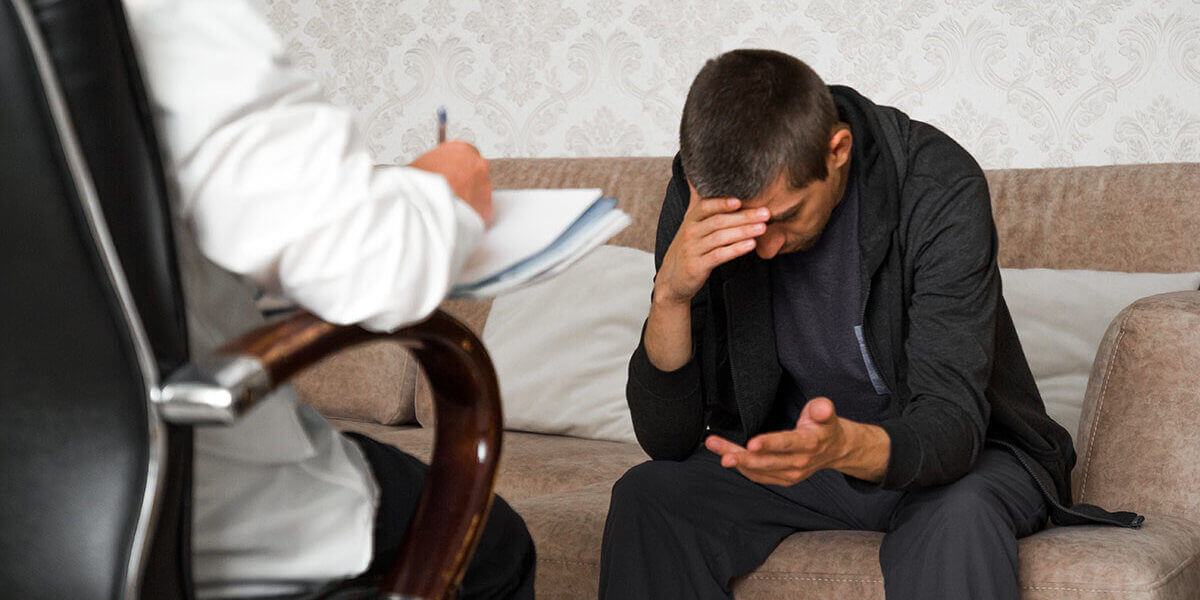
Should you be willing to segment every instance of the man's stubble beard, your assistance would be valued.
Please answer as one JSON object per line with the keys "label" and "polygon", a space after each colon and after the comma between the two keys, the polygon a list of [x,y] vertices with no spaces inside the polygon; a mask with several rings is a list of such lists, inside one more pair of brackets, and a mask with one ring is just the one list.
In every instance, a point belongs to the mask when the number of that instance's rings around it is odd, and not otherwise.
{"label": "man's stubble beard", "polygon": [[823,228],[822,230],[798,243],[794,249],[788,251],[787,253],[804,251],[808,250],[815,246],[819,241],[823,232]]}

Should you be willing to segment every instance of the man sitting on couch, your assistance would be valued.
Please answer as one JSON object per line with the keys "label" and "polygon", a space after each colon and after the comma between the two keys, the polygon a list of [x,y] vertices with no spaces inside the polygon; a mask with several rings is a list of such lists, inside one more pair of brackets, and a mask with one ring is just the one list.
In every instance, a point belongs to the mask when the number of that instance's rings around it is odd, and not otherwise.
{"label": "man sitting on couch", "polygon": [[708,61],[689,90],[681,125],[681,145],[661,213],[656,246],[657,277],[642,341],[631,360],[627,396],[638,441],[654,460],[631,469],[614,487],[604,536],[600,596],[608,598],[728,598],[731,579],[757,567],[789,533],[806,530],[845,529],[886,532],[879,555],[888,599],[1018,598],[1017,538],[1040,531],[1049,516],[1059,523],[1098,522],[1136,526],[1141,517],[1070,504],[1069,476],[1075,457],[1069,433],[1047,416],[1001,294],[996,237],[985,176],[970,155],[944,133],[844,87],[827,87],[805,63],[778,51],[737,50]]}

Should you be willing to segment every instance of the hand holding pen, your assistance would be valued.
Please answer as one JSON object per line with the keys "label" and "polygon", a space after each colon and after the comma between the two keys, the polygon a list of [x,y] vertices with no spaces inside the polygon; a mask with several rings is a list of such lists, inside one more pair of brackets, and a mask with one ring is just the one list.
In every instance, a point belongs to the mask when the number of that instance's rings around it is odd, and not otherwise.
{"label": "hand holding pen", "polygon": [[446,142],[446,112],[443,106],[437,112],[438,126],[438,145],[415,160],[409,166],[442,175],[446,180],[454,194],[473,208],[486,223],[490,222],[493,210],[492,205],[492,189],[488,161],[482,157],[476,148],[469,143],[457,140]]}

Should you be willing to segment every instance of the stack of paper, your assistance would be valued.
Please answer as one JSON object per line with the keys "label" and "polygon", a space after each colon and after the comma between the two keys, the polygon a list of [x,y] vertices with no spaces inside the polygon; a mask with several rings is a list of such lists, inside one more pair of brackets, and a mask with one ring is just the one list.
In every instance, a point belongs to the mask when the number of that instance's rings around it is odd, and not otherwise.
{"label": "stack of paper", "polygon": [[629,225],[630,217],[616,207],[617,199],[603,197],[600,189],[542,189],[538,190],[498,190],[493,193],[493,222],[479,246],[469,258],[451,293],[451,297],[490,297],[535,283],[556,275],[608,240]]}

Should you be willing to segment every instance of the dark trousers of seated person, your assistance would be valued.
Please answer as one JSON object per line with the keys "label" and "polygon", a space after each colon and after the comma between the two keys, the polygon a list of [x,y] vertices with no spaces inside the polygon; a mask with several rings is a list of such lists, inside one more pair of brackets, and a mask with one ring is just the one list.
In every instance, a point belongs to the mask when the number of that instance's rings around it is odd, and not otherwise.
{"label": "dark trousers of seated person", "polygon": [[797,531],[830,530],[862,530],[885,532],[879,555],[887,600],[1017,600],[1019,596],[1017,539],[1040,530],[1047,520],[1047,509],[1035,483],[1014,456],[1000,449],[986,448],[971,473],[953,483],[913,492],[856,489],[840,472],[825,469],[790,487],[756,484],[732,469],[723,468],[715,454],[703,449],[685,461],[650,461],[632,468],[614,486],[603,539],[600,597],[605,599],[730,598],[731,580],[759,566],[784,538]]}
{"label": "dark trousers of seated person", "polygon": [[[534,599],[535,553],[533,543],[522,518],[498,495],[493,501],[485,528],[459,588],[459,597],[467,600]],[[362,448],[380,489],[380,504],[377,512],[373,560],[363,578],[368,579],[385,576],[395,559],[403,536],[415,512],[428,466],[394,447],[355,433],[346,433]]]}

